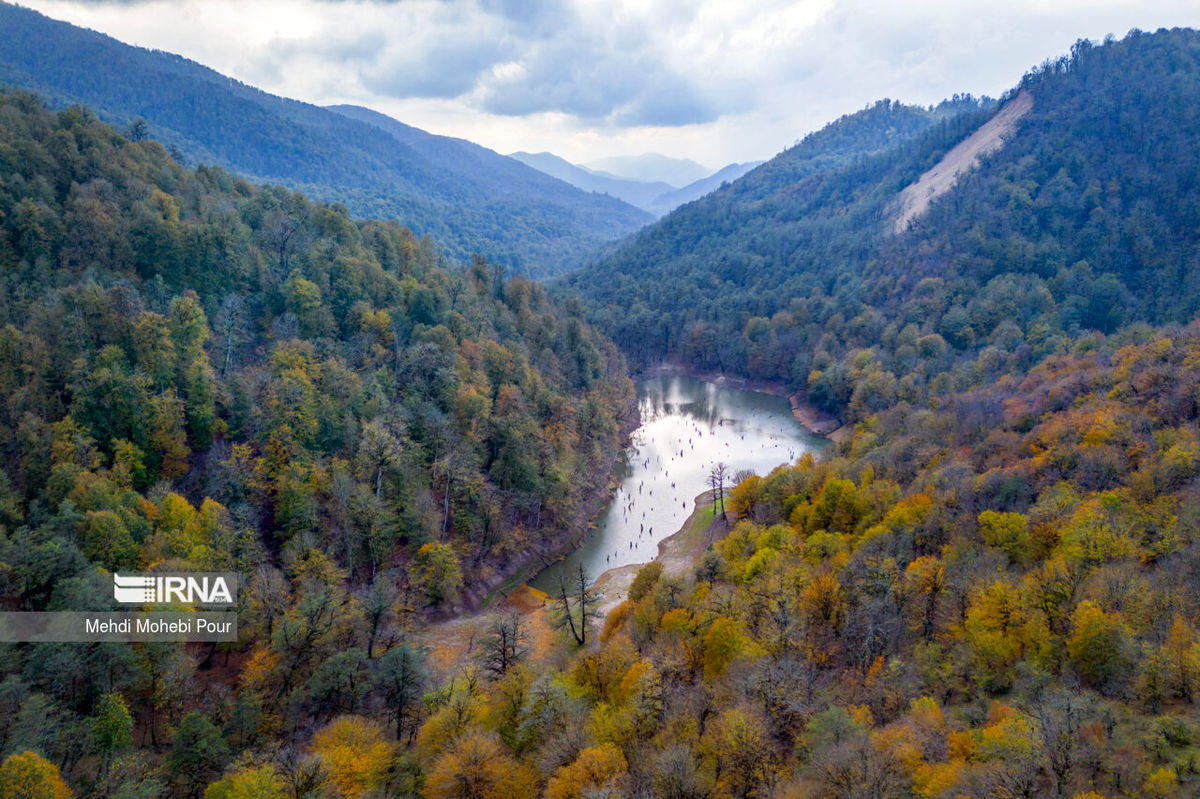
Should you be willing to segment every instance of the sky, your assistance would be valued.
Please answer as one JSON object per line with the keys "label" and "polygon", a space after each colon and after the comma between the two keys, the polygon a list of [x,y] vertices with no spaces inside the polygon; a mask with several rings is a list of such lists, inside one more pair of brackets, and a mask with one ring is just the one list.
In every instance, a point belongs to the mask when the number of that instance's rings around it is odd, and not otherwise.
{"label": "sky", "polygon": [[340,103],[364,105],[431,132],[469,139],[503,153],[550,151],[578,164],[609,156],[655,152],[696,161],[714,169],[728,163],[768,158],[826,123],[885,97],[928,106],[956,93],[999,96],[1033,66],[1066,53],[1076,39],[1122,36],[1132,28],[1200,27],[1200,0],[691,0],[162,0],[18,0],[19,4],[133,44],[178,53],[266,91],[322,105]]}

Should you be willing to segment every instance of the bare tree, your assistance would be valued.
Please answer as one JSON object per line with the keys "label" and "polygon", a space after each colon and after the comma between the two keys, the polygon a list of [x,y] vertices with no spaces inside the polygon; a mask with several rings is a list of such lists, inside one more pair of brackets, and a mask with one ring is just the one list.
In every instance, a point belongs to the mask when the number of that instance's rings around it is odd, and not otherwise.
{"label": "bare tree", "polygon": [[504,675],[529,652],[525,644],[526,636],[518,614],[511,613],[493,624],[483,651],[483,667],[494,679]]}
{"label": "bare tree", "polygon": [[710,473],[710,483],[714,505],[719,505],[722,519],[725,519],[726,514],[725,503],[725,493],[729,480],[729,468],[725,463],[721,462],[715,465]]}
{"label": "bare tree", "polygon": [[229,370],[233,361],[233,355],[236,349],[250,340],[249,321],[249,313],[244,299],[236,293],[230,293],[223,297],[213,322],[213,328],[223,354],[222,359],[221,375],[224,376]]}
{"label": "bare tree", "polygon": [[[560,571],[558,582],[560,603],[558,623],[560,627],[568,627],[576,643],[581,646],[585,645],[587,629],[596,614],[594,607],[595,596],[588,588],[588,580],[581,562],[576,575],[570,580]],[[577,611],[580,623],[576,626],[575,617]]]}
{"label": "bare tree", "polygon": [[1032,703],[1032,712],[1046,765],[1054,781],[1056,797],[1064,797],[1070,784],[1071,773],[1076,764],[1079,741],[1078,733],[1085,720],[1084,716],[1088,708],[1084,700],[1069,690],[1046,691]]}

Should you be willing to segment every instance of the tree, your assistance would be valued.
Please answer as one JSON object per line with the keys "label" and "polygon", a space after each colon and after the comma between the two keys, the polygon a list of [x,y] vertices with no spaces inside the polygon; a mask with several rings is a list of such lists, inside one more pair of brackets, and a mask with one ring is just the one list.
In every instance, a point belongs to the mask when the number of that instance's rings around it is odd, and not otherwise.
{"label": "tree", "polygon": [[1084,600],[1076,609],[1074,616],[1074,630],[1067,642],[1067,648],[1075,669],[1086,683],[1099,690],[1110,691],[1132,671],[1133,661],[1128,629],[1117,613],[1107,614],[1090,600]]}
{"label": "tree", "polygon": [[714,505],[719,506],[722,519],[725,517],[725,493],[730,475],[727,465],[722,462],[718,462],[711,470],[709,476],[710,483]]}
{"label": "tree", "polygon": [[495,740],[480,732],[472,730],[461,736],[453,747],[438,757],[428,774],[423,793],[424,799],[505,799],[536,796],[536,776],[528,767],[518,762],[503,750]]}
{"label": "tree", "polygon": [[381,728],[370,720],[357,716],[342,716],[321,729],[313,738],[312,750],[321,760],[328,775],[328,780],[343,797],[360,796],[382,787],[393,753],[392,747],[386,740]]}
{"label": "tree", "polygon": [[209,786],[204,793],[204,799],[287,799],[292,795],[287,790],[283,779],[271,764],[261,766],[244,768],[227,775]]}
{"label": "tree", "polygon": [[424,593],[429,603],[435,606],[450,601],[456,598],[462,584],[462,574],[457,555],[449,544],[431,542],[421,546],[413,560],[411,572],[413,581]]}
{"label": "tree", "polygon": [[0,799],[70,799],[74,795],[60,775],[57,767],[32,751],[10,754],[0,766]]}
{"label": "tree", "polygon": [[511,613],[495,621],[490,630],[488,639],[484,642],[482,655],[484,667],[493,679],[503,676],[529,652],[525,644],[525,633],[519,616],[515,613]]}
{"label": "tree", "polygon": [[367,673],[367,659],[362,650],[357,648],[351,648],[334,654],[322,661],[304,688],[309,703],[319,718],[328,718],[343,713],[355,713],[368,688]]}
{"label": "tree", "polygon": [[129,123],[128,130],[128,138],[135,143],[139,143],[148,137],[149,133],[148,123],[140,116],[134,119]]}
{"label": "tree", "polygon": [[110,693],[103,696],[98,703],[96,715],[93,720],[93,737],[96,748],[101,757],[102,771],[102,778],[106,776],[114,756],[129,746],[132,739],[133,720],[122,696],[116,693]]}
{"label": "tree", "polygon": [[1026,562],[1032,554],[1032,540],[1028,527],[1028,520],[1024,515],[1016,513],[1000,513],[992,511],[984,511],[978,515],[978,523],[981,535],[986,543],[1003,551],[1008,555],[1010,562],[1018,564]]}
{"label": "tree", "polygon": [[597,791],[613,790],[627,771],[627,763],[622,751],[610,742],[583,750],[573,762],[560,768],[549,780],[545,794],[546,799],[583,799]]}
{"label": "tree", "polygon": [[[594,607],[595,596],[589,589],[589,583],[581,561],[576,575],[569,583],[565,575],[560,572],[558,577],[559,601],[557,624],[561,628],[568,628],[573,638],[580,647],[586,643],[587,631],[597,612]],[[579,617],[578,626],[574,618],[577,612]]]}
{"label": "tree", "polygon": [[382,695],[395,725],[397,741],[402,739],[406,721],[410,723],[410,729],[415,733],[416,725],[413,718],[419,706],[419,701],[424,692],[427,675],[423,658],[419,652],[406,643],[388,649],[375,663],[372,676],[373,685]]}
{"label": "tree", "polygon": [[175,779],[187,796],[198,797],[211,779],[223,769],[229,757],[229,750],[219,730],[206,718],[196,711],[192,711],[184,716],[176,733],[171,752],[167,759],[167,765]]}

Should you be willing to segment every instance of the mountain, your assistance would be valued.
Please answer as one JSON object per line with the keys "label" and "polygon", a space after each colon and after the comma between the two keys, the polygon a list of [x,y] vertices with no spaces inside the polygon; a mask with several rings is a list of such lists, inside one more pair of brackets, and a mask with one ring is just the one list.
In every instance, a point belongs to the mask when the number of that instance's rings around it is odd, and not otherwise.
{"label": "mountain", "polygon": [[660,197],[676,190],[673,186],[663,182],[645,182],[617,177],[596,172],[580,167],[550,153],[533,153],[518,152],[511,153],[509,157],[585,191],[608,194],[649,212]]}
{"label": "mountain", "polygon": [[[1069,56],[1033,70],[997,105],[960,99],[931,110],[885,102],[832,124],[724,188],[672,213],[566,281],[594,309],[592,315],[639,364],[673,356],[702,369],[730,369],[753,377],[783,380],[826,410],[858,419],[900,396],[918,397],[945,388],[908,374],[915,347],[947,348],[945,358],[965,358],[993,346],[1014,372],[1085,330],[1109,333],[1129,324],[1187,322],[1200,310],[1200,182],[1195,180],[1200,161],[1193,143],[1200,134],[1195,98],[1200,92],[1200,33],[1166,29],[1097,46],[1081,41]],[[934,187],[937,172],[950,177],[945,192],[898,230],[907,188],[924,180]],[[947,162],[992,120],[1002,115],[1011,120],[996,142],[955,167]]]}
{"label": "mountain", "polygon": [[222,165],[248,178],[303,189],[319,199],[341,201],[356,214],[400,220],[421,235],[431,235],[454,260],[477,252],[530,276],[546,276],[570,269],[598,245],[633,231],[651,219],[647,214],[609,196],[584,193],[491,151],[460,140],[434,136],[370,112],[326,109],[267,94],[176,55],[128,46],[106,36],[50,19],[32,11],[0,2],[0,82],[38,92],[59,108],[77,102],[90,106],[105,120],[122,127],[137,118],[145,119],[148,133],[190,161]]}
{"label": "mountain", "polygon": [[735,180],[764,162],[756,161],[752,162],[730,164],[713,174],[682,187],[660,195],[647,205],[638,205],[659,216],[664,215],[678,207],[701,197],[721,187],[724,183]]}
{"label": "mountain", "polygon": [[587,169],[614,177],[635,180],[643,182],[662,182],[674,187],[681,187],[702,179],[713,173],[711,169],[688,159],[678,159],[655,153],[647,153],[634,156],[616,156],[595,160],[584,165]]}
{"label": "mountain", "polygon": [[679,188],[660,181],[651,183],[620,178],[575,165],[551,153],[536,153],[515,152],[509,156],[545,173],[586,191],[606,193],[658,216],[668,213],[677,207],[700,197],[719,187],[725,182],[733,180],[761,163],[730,164],[713,174]]}

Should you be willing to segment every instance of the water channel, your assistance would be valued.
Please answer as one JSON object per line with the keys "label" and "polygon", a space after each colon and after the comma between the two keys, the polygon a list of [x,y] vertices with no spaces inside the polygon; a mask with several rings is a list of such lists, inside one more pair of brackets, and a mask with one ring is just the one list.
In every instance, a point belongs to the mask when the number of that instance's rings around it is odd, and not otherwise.
{"label": "water channel", "polygon": [[694,497],[709,488],[709,474],[718,461],[727,465],[731,477],[744,470],[764,475],[780,464],[790,463],[808,451],[819,451],[828,441],[807,431],[793,416],[787,399],[676,374],[643,380],[637,385],[641,422],[618,470],[619,487],[580,548],[538,574],[530,584],[544,591],[555,590],[560,569],[574,575],[580,562],[591,581],[607,570],[628,564],[649,562],[657,555],[659,541],[677,532],[694,509]]}

